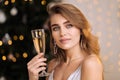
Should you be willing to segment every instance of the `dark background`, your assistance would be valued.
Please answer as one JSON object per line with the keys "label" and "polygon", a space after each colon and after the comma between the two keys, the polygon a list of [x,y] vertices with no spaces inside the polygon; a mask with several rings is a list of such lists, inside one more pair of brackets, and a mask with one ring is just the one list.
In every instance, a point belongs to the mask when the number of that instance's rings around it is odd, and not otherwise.
{"label": "dark background", "polygon": [[[34,48],[31,36],[31,32],[29,32],[33,29],[40,28],[42,28],[43,25],[48,16],[47,12],[46,11],[46,5],[51,2],[59,2],[62,0],[0,0],[0,12],[1,10],[3,12],[6,17],[6,20],[2,22],[1,21],[3,19],[1,16],[1,11],[0,13],[0,41],[2,44],[0,43],[0,79],[7,80],[28,80],[27,65],[27,63],[36,53],[34,49]],[[49,50],[50,52],[49,45],[49,33],[46,29],[46,45],[47,45],[46,49],[46,53],[49,57]],[[14,15],[9,12],[14,8],[17,10],[17,14]],[[7,43],[10,41],[13,43],[11,44]],[[6,3],[9,2],[8,4]]]}

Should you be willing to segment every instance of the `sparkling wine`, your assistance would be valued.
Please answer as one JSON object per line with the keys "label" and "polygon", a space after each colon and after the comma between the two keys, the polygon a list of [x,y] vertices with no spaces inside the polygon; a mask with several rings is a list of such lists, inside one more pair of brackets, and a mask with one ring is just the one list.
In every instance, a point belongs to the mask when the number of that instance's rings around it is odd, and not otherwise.
{"label": "sparkling wine", "polygon": [[37,52],[38,53],[42,52],[45,53],[45,39],[44,34],[42,38],[41,37],[37,37],[33,38],[34,45]]}

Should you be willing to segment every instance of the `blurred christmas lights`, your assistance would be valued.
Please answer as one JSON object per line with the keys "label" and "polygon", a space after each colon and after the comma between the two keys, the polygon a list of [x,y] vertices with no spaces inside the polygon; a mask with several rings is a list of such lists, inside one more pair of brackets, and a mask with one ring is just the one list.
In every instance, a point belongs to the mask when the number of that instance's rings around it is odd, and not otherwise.
{"label": "blurred christmas lights", "polygon": [[10,10],[10,14],[13,16],[17,15],[18,11],[16,7],[14,7]]}
{"label": "blurred christmas lights", "polygon": [[6,17],[5,13],[1,10],[0,11],[0,23],[5,23],[6,19]]}

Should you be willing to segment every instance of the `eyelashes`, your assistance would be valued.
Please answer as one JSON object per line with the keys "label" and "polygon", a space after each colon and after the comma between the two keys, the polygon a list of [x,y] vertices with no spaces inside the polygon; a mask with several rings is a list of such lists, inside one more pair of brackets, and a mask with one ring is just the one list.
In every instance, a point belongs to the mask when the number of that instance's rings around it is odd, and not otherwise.
{"label": "eyelashes", "polygon": [[68,29],[74,26],[71,24],[69,24],[65,27]]}
{"label": "eyelashes", "polygon": [[[52,31],[58,31],[62,28],[60,26],[56,25],[57,26],[52,26],[51,30],[52,28]],[[73,25],[71,24],[66,24],[65,27],[67,29],[69,29],[73,27]]]}
{"label": "eyelashes", "polygon": [[56,26],[52,28],[52,31],[57,31],[61,28],[58,26]]}

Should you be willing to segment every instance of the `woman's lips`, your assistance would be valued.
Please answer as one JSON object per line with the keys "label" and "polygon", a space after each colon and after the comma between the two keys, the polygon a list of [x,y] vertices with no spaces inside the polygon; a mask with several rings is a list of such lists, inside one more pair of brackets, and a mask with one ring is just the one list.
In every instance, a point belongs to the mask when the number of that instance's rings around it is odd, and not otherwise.
{"label": "woman's lips", "polygon": [[60,42],[63,43],[67,43],[70,39],[60,39]]}

